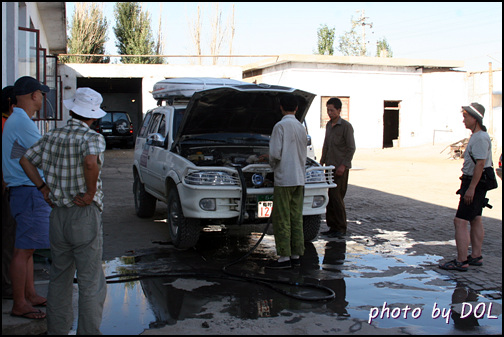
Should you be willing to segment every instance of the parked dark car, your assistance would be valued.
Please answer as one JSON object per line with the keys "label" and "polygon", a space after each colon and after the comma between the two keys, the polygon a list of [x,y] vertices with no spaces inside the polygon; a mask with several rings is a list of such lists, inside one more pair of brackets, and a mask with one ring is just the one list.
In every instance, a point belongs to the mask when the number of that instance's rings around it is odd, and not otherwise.
{"label": "parked dark car", "polygon": [[117,144],[123,147],[129,148],[133,148],[134,144],[133,124],[127,112],[121,111],[109,111],[105,116],[92,124],[91,128],[104,136],[108,147],[110,147]]}

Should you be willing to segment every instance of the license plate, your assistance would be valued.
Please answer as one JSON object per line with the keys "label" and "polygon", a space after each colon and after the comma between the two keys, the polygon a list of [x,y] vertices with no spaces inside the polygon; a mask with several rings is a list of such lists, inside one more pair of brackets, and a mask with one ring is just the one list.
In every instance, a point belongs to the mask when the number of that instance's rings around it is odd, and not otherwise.
{"label": "license plate", "polygon": [[102,133],[106,134],[104,133],[112,133],[112,130],[110,129],[103,129],[102,132]]}
{"label": "license plate", "polygon": [[269,218],[271,215],[273,207],[273,197],[269,195],[267,196],[258,196],[258,218]]}

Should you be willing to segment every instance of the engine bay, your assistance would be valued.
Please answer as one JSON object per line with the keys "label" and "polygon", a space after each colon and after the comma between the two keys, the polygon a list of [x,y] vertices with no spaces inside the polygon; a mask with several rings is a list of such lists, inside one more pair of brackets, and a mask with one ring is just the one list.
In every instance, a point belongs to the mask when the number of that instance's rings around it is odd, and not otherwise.
{"label": "engine bay", "polygon": [[238,166],[242,168],[251,164],[267,164],[269,148],[267,147],[260,147],[228,146],[230,145],[224,147],[214,146],[215,147],[203,146],[198,146],[186,147],[181,151],[181,155],[198,166],[224,166],[233,167]]}

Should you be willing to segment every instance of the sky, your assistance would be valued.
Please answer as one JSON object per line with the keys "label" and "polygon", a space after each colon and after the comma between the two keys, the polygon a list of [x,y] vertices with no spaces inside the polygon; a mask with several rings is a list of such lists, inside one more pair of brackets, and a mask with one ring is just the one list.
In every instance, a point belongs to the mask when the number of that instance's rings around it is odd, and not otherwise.
{"label": "sky", "polygon": [[[502,2],[496,2],[359,2],[269,2],[207,3],[163,2],[142,3],[143,10],[150,12],[152,32],[157,37],[160,13],[165,55],[194,55],[195,51],[190,32],[190,21],[195,22],[198,5],[202,11],[203,36],[202,40],[203,54],[209,55],[210,18],[214,16],[216,3],[221,11],[221,20],[224,27],[230,19],[234,3],[234,24],[235,30],[232,48],[233,55],[247,55],[314,54],[317,47],[317,29],[324,25],[335,29],[335,55],[341,55],[337,49],[338,37],[351,30],[351,18],[358,19],[364,12],[365,22],[365,40],[372,57],[376,52],[376,40],[385,38],[392,50],[394,58],[399,58],[464,61],[465,66],[460,70],[475,71],[488,70],[491,61],[493,69],[502,68]],[[115,3],[103,2],[103,9],[109,24],[109,40],[106,45],[106,53],[117,54],[113,32]],[[234,59],[231,64],[240,65],[257,61],[264,57]],[[74,3],[67,2],[67,23],[71,23],[74,11]],[[187,59],[167,59],[172,64],[190,63]],[[229,44],[226,40],[221,55],[229,55]]]}

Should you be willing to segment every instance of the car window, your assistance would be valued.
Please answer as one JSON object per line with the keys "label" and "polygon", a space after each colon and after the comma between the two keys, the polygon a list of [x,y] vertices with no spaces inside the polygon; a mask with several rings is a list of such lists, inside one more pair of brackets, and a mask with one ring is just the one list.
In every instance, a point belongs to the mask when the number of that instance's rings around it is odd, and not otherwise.
{"label": "car window", "polygon": [[157,127],[159,123],[159,119],[160,120],[162,115],[158,113],[155,113],[153,117],[148,129],[147,135],[154,133],[157,131]]}
{"label": "car window", "polygon": [[112,114],[110,113],[106,113],[106,115],[102,118],[102,122],[112,122]]}
{"label": "car window", "polygon": [[113,127],[112,126],[112,115],[111,113],[108,113],[102,118],[101,123],[102,127],[109,128]]}
{"label": "car window", "polygon": [[166,137],[166,122],[165,115],[162,115],[158,130],[157,132],[163,136],[164,137]]}
{"label": "car window", "polygon": [[113,113],[113,121],[114,123],[122,119],[127,121],[128,119],[127,114],[125,113]]}
{"label": "car window", "polygon": [[144,120],[141,128],[139,134],[140,137],[146,137],[147,135],[147,131],[151,117],[152,117],[152,113],[148,113],[145,118]]}

